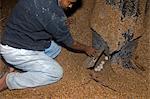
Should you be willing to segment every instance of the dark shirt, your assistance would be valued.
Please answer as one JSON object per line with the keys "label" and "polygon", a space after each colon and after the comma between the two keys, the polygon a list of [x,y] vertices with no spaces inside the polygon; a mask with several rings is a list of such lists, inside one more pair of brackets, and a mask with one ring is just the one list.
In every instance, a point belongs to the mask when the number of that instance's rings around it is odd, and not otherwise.
{"label": "dark shirt", "polygon": [[38,51],[44,50],[44,49],[49,47],[52,39],[56,40],[57,42],[61,42],[68,46],[68,47],[72,45],[73,41],[73,40],[69,31],[65,23],[66,23],[67,18],[63,10],[58,4],[58,0],[19,0],[12,12],[7,24],[6,25],[5,32],[1,43],[4,44],[6,44],[12,47],[23,49],[34,50],[40,50]]}

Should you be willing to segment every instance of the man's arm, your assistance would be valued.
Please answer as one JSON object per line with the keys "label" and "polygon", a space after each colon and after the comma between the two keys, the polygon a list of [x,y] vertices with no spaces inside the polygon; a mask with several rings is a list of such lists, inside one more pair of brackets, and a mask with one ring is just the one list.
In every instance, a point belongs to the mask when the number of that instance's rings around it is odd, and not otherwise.
{"label": "man's arm", "polygon": [[61,20],[60,21],[60,17],[56,18],[54,18],[56,19],[51,22],[50,21],[48,25],[47,23],[46,29],[54,39],[58,42],[60,42],[64,44],[68,47],[72,49],[77,50],[81,52],[83,52],[90,56],[93,56],[95,54],[96,50],[90,46],[85,45],[80,43],[79,42],[74,40],[71,35],[69,30],[65,23],[65,21]]}

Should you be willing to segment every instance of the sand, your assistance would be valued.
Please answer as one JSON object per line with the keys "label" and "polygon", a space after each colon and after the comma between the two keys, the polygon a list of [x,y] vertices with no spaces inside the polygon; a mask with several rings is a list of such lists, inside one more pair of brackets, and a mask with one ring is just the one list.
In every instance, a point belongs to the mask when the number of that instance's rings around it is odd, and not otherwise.
{"label": "sand", "polygon": [[[144,67],[145,71],[140,74],[128,69],[124,69],[119,65],[110,65],[112,64],[107,65],[103,71],[99,72],[97,77],[99,81],[104,81],[100,83],[92,79],[90,75],[91,71],[86,69],[84,66],[84,63],[87,58],[85,54],[71,52],[63,48],[61,53],[56,59],[62,66],[64,70],[64,77],[58,82],[53,84],[35,88],[30,88],[22,90],[6,90],[0,93],[0,99],[51,99],[49,98],[56,99],[148,99],[148,87],[149,59],[150,59],[148,53],[149,49],[149,37],[148,37],[150,30],[149,25],[150,27],[150,20],[147,19],[150,15],[148,12],[145,16],[141,16],[139,19],[141,23],[137,26],[135,22],[129,22],[121,23],[119,17],[117,10],[113,11],[110,6],[104,4],[104,1],[101,1],[101,6],[95,5],[96,1],[90,0],[83,0],[83,6],[79,9],[70,17],[73,21],[70,27],[70,30],[74,38],[75,39],[84,44],[91,45],[92,38],[92,34],[90,28],[91,26],[101,33],[106,33],[107,40],[113,41],[109,43],[112,49],[113,50],[117,48],[116,43],[117,41],[115,37],[107,36],[110,31],[113,33],[118,33],[121,31],[114,29],[110,28],[118,26],[117,28],[121,27],[123,28],[124,24],[129,24],[137,28],[137,31],[141,31],[145,33],[138,48],[136,52],[136,62]],[[97,18],[93,19],[93,16],[96,10],[93,10],[96,6],[100,14],[102,19]],[[116,23],[116,25],[107,25],[111,20],[111,24]],[[103,13],[101,12],[107,9],[110,13],[107,12]],[[112,17],[110,21],[108,16]],[[98,24],[95,28],[96,21]],[[138,36],[141,33],[137,33]],[[142,52],[140,48],[143,48]],[[100,7],[104,9],[99,9]],[[120,29],[123,31],[125,29]],[[147,11],[150,12],[150,10]]]}

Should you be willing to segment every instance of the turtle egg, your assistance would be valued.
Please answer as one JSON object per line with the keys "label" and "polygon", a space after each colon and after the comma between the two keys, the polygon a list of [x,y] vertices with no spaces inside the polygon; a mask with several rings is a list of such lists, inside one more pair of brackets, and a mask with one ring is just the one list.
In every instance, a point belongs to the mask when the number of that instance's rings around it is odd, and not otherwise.
{"label": "turtle egg", "polygon": [[104,63],[105,65],[105,61],[101,61],[102,66]]}
{"label": "turtle egg", "polygon": [[101,71],[102,68],[98,68],[97,71]]}
{"label": "turtle egg", "polygon": [[108,60],[109,59],[108,56],[105,56],[105,60]]}
{"label": "turtle egg", "polygon": [[99,68],[94,68],[94,72],[95,70],[97,73],[98,69]]}

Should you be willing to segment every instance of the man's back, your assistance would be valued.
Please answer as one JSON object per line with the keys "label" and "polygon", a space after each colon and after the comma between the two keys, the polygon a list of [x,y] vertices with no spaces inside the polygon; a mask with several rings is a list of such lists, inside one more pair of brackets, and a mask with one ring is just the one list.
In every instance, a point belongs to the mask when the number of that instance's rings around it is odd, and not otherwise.
{"label": "man's back", "polygon": [[[57,0],[19,0],[12,12],[5,29],[4,38],[3,36],[2,44],[6,44],[13,47],[17,48],[35,50],[43,50],[46,48],[50,46],[51,32],[53,35],[55,31],[56,33],[56,30],[53,25],[49,23],[55,23],[53,21],[59,25],[61,22],[55,20],[62,20],[62,23],[65,19],[65,15],[63,11],[58,5]],[[49,31],[46,30],[46,26],[49,24],[51,25],[48,28]],[[60,18],[63,17],[62,19]]]}

